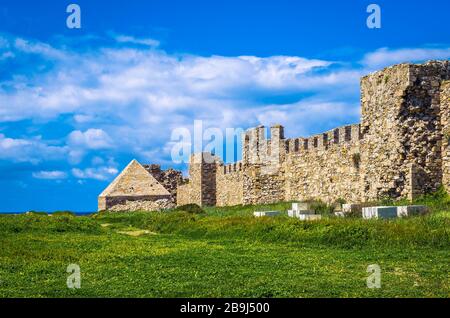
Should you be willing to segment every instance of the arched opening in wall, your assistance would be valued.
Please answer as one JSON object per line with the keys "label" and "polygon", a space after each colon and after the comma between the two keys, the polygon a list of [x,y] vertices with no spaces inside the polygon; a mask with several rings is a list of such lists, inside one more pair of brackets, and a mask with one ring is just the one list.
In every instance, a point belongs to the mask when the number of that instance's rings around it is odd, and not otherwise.
{"label": "arched opening in wall", "polygon": [[294,144],[294,151],[297,152],[299,151],[299,139],[295,139]]}
{"label": "arched opening in wall", "polygon": [[313,143],[314,148],[317,148],[318,146],[318,139],[319,138],[315,137],[314,136]]}

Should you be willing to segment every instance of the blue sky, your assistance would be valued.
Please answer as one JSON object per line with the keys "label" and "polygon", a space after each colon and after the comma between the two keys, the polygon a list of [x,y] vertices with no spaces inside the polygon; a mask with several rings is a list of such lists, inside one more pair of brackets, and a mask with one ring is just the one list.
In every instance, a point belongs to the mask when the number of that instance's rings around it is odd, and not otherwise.
{"label": "blue sky", "polygon": [[[450,35],[448,21],[450,2],[446,0],[412,1],[363,1],[229,1],[99,1],[48,1],[1,0],[0,10],[0,211],[59,210],[89,211],[96,209],[96,196],[133,157],[144,163],[157,163],[185,170],[187,166],[173,164],[170,154],[172,129],[183,127],[191,129],[195,119],[203,120],[205,127],[248,127],[278,123],[285,125],[287,137],[305,136],[359,121],[359,77],[390,64],[450,58]],[[81,6],[82,29],[77,30],[66,28],[66,8],[71,2]],[[371,3],[379,4],[382,10],[382,29],[366,28],[366,7]]]}

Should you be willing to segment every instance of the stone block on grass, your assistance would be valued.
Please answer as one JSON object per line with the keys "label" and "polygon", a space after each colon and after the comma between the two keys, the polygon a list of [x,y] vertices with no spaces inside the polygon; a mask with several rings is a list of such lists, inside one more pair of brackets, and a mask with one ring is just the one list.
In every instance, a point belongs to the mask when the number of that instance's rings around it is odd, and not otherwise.
{"label": "stone block on grass", "polygon": [[305,203],[303,202],[301,203],[293,203],[292,206],[292,210],[295,211],[309,211],[310,207],[309,203]]}
{"label": "stone block on grass", "polygon": [[362,209],[363,218],[366,219],[374,219],[372,218],[379,219],[385,219],[396,218],[397,216],[397,207],[393,206],[379,206],[377,207],[367,207]]}
{"label": "stone block on grass", "polygon": [[271,217],[276,216],[280,214],[280,212],[278,211],[263,211],[261,212],[254,212],[254,216],[257,217],[266,217],[264,216]]}
{"label": "stone block on grass", "polygon": [[392,218],[413,216],[425,214],[428,210],[426,206],[382,206],[378,207],[371,207],[363,208],[363,219],[379,218],[386,219]]}
{"label": "stone block on grass", "polygon": [[323,215],[309,214],[298,214],[297,216],[300,220],[305,221],[321,220],[322,216]]}
{"label": "stone block on grass", "polygon": [[361,204],[343,204],[342,207],[342,212],[345,213],[356,213],[361,212],[362,207]]}
{"label": "stone block on grass", "polygon": [[288,210],[288,216],[290,217],[294,217],[298,218],[298,216],[302,214],[303,215],[313,215],[315,214],[314,211],[300,211],[292,210]]}
{"label": "stone block on grass", "polygon": [[403,217],[414,216],[423,215],[427,213],[428,212],[428,208],[425,206],[416,205],[414,206],[399,206],[397,209],[397,216],[399,217]]}

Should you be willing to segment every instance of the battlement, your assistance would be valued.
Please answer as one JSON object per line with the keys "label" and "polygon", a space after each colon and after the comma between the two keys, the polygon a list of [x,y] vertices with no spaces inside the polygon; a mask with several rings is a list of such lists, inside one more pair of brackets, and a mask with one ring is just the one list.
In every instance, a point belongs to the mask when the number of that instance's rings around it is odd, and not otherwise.
{"label": "battlement", "polygon": [[301,137],[299,138],[293,138],[287,139],[285,143],[286,147],[286,153],[297,153],[305,151],[318,150],[326,150],[334,145],[338,145],[346,143],[352,143],[359,142],[362,138],[360,127],[361,127],[362,126],[359,124],[344,126],[333,129],[321,134],[314,135],[310,137],[306,138]]}
{"label": "battlement", "polygon": [[221,170],[223,173],[224,174],[229,174],[242,171],[243,169],[243,165],[242,161],[238,161],[238,162],[230,164],[220,164]]}

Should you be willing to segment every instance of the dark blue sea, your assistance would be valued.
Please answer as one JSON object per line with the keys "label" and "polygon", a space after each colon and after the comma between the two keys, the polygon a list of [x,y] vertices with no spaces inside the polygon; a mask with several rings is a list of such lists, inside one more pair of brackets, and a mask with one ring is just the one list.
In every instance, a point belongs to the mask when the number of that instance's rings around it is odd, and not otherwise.
{"label": "dark blue sea", "polygon": [[[87,216],[95,213],[97,212],[70,212],[73,213],[77,216]],[[4,214],[10,215],[14,215],[25,214],[28,212],[0,212],[0,215],[6,215]],[[52,212],[48,212],[48,214],[52,215]]]}

